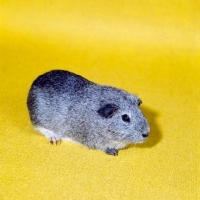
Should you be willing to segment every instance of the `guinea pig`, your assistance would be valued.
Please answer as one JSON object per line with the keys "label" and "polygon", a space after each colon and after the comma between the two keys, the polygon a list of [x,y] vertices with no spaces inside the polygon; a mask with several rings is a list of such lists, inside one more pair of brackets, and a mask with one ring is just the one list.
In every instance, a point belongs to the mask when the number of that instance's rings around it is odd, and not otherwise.
{"label": "guinea pig", "polygon": [[61,140],[74,142],[90,148],[101,150],[112,156],[118,155],[118,150],[123,148],[132,143],[141,143],[145,141],[149,135],[150,129],[147,121],[143,115],[139,107],[142,102],[136,95],[130,94],[123,90],[114,87],[96,84],[80,76],[70,72],[62,70],[53,70],[40,76],[32,83],[27,100],[27,105],[31,121],[34,127],[49,140],[51,144],[56,144],[61,142]]}

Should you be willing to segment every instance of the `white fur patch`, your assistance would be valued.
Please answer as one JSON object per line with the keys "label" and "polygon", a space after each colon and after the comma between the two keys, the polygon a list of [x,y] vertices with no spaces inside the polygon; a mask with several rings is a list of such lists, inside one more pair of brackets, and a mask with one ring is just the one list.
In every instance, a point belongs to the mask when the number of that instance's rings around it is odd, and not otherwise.
{"label": "white fur patch", "polygon": [[63,139],[62,137],[62,141],[70,142],[81,145],[83,144],[76,142],[78,141],[75,141],[72,139],[68,137],[64,137]]}
{"label": "white fur patch", "polygon": [[62,139],[61,140],[63,141],[70,142],[81,145],[83,144],[79,143],[68,137],[59,137],[59,135],[54,133],[54,132],[48,129],[41,127],[35,127],[35,129],[45,136],[49,141],[51,139],[49,138],[54,138],[58,140]]}
{"label": "white fur patch", "polygon": [[113,146],[117,149],[122,149],[126,147],[128,145],[126,143],[120,142],[114,142],[115,146]]}
{"label": "white fur patch", "polygon": [[52,131],[48,129],[41,127],[36,127],[35,129],[41,133],[42,134],[48,139],[51,137],[58,138],[60,139],[59,136]]}

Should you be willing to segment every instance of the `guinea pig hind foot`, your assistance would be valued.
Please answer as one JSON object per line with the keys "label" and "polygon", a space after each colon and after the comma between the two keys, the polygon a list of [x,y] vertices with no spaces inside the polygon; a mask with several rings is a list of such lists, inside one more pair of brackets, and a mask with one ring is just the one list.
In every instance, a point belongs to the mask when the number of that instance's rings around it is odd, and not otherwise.
{"label": "guinea pig hind foot", "polygon": [[51,138],[47,138],[50,143],[50,144],[55,145],[53,144],[57,145],[60,145],[61,143],[61,139],[59,139],[55,137],[49,137]]}
{"label": "guinea pig hind foot", "polygon": [[54,144],[56,145],[61,144],[61,138],[52,131],[48,129],[41,127],[36,127],[37,132],[38,131],[45,136],[50,143],[50,144],[54,145]]}

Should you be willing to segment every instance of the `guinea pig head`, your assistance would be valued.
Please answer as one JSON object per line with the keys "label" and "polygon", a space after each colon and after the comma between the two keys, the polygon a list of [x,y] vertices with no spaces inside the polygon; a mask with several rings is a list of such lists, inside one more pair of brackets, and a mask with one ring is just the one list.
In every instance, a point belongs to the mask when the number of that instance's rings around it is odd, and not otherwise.
{"label": "guinea pig head", "polygon": [[130,98],[120,102],[121,101],[113,102],[114,101],[108,102],[104,102],[100,107],[97,112],[101,117],[101,122],[103,125],[103,130],[106,130],[104,134],[102,131],[102,134],[109,139],[117,142],[134,143],[141,143],[145,141],[149,135],[150,129],[149,125],[142,112],[139,107],[142,102],[140,99],[135,96],[132,96],[135,98],[130,99]]}

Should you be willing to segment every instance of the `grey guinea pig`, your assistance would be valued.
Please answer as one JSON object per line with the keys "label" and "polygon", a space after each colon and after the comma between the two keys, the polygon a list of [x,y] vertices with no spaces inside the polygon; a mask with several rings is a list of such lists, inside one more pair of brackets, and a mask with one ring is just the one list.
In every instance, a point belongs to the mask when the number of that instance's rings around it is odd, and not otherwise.
{"label": "grey guinea pig", "polygon": [[142,143],[147,139],[150,129],[147,121],[143,115],[139,107],[141,101],[137,96],[130,94],[123,90],[109,86],[96,84],[80,76],[70,72],[62,70],[53,70],[51,71],[39,76],[33,83],[28,94],[27,104],[31,121],[34,127],[49,140],[51,144],[56,144],[63,140],[74,142],[90,148],[102,150],[108,154],[116,156],[118,154],[118,150],[123,148],[132,143]]}

